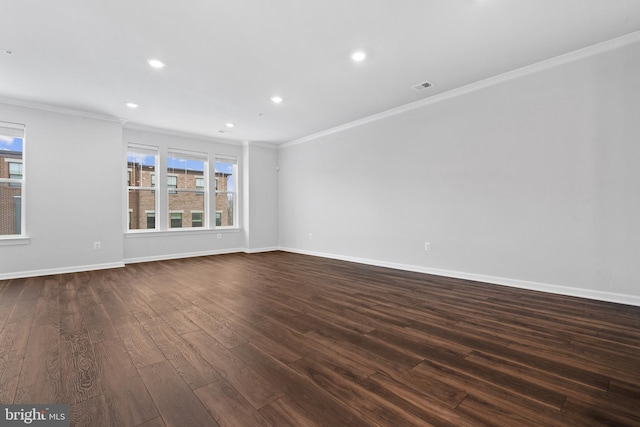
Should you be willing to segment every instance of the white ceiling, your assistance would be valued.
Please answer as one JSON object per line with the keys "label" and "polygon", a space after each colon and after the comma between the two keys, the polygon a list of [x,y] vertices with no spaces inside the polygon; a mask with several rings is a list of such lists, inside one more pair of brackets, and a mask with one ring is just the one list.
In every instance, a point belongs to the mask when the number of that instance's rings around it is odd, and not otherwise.
{"label": "white ceiling", "polygon": [[[272,142],[290,141],[534,63],[640,30],[640,0],[167,0],[1,0],[0,49],[13,51],[13,56],[0,52],[0,97],[59,106],[126,119],[130,123],[227,139]],[[369,56],[363,63],[354,63],[349,56],[356,49],[364,49]],[[146,60],[157,57],[168,64],[162,70],[151,69]],[[433,83],[433,87],[419,93],[410,87],[426,80]],[[269,98],[278,93],[284,100],[279,106],[272,103]],[[135,111],[124,106],[129,100],[141,105]],[[233,129],[226,128],[226,122],[236,123]]]}

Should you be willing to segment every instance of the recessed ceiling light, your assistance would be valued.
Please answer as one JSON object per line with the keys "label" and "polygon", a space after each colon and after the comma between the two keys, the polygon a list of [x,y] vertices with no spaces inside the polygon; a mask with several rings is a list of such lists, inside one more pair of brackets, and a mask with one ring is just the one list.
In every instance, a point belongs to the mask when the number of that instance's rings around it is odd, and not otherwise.
{"label": "recessed ceiling light", "polygon": [[161,68],[165,67],[166,64],[163,62],[157,59],[152,59],[148,60],[149,65],[154,68],[161,69]]}
{"label": "recessed ceiling light", "polygon": [[126,106],[132,109],[138,108],[139,105],[136,103],[132,102],[128,102],[127,101]]}
{"label": "recessed ceiling light", "polygon": [[357,51],[353,53],[352,53],[351,57],[353,61],[359,62],[363,61],[366,57],[367,56],[365,52],[363,51]]}
{"label": "recessed ceiling light", "polygon": [[227,125],[226,126],[230,128],[232,128],[236,125],[233,123],[229,122],[225,124]]}
{"label": "recessed ceiling light", "polygon": [[14,52],[8,49],[5,49],[4,52],[6,55],[11,56],[15,53]]}
{"label": "recessed ceiling light", "polygon": [[272,102],[278,104],[282,102],[284,100],[279,96],[272,96],[271,99]]}

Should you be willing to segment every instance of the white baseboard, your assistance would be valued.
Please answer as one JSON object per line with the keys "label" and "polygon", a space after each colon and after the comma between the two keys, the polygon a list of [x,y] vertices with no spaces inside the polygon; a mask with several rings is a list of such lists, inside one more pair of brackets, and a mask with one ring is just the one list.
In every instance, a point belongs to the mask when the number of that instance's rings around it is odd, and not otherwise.
{"label": "white baseboard", "polygon": [[278,247],[264,247],[266,248],[261,248],[245,249],[244,252],[250,254],[256,253],[271,252],[280,250],[280,248]]}
{"label": "white baseboard", "polygon": [[640,306],[640,296],[613,293],[601,291],[570,287],[529,281],[433,268],[334,254],[311,251],[285,247],[266,247],[251,249],[241,248],[163,255],[124,259],[124,262],[109,263],[38,270],[4,273],[0,274],[0,280],[23,278],[80,272],[85,271],[121,268],[128,264],[194,257],[235,253],[261,253],[279,250],[289,252],[389,268],[481,282],[543,292],[610,302],[636,306]]}
{"label": "white baseboard", "polygon": [[58,268],[16,272],[4,273],[0,274],[0,280],[23,278],[54,275],[96,270],[101,270],[115,268],[120,268],[124,267],[124,263],[120,262],[115,263],[109,263],[89,265]]}
{"label": "white baseboard", "polygon": [[237,248],[207,251],[160,255],[124,259],[123,262],[90,265],[28,271],[0,273],[0,280],[4,280],[22,278],[52,275],[114,268],[121,268],[128,264],[158,261],[186,258],[215,255],[237,253],[260,253],[280,250],[278,247],[268,247],[266,248],[257,248],[253,249]]}
{"label": "white baseboard", "polygon": [[396,263],[355,257],[310,251],[284,247],[280,247],[279,250],[288,252],[334,259],[401,270],[409,271],[487,283],[556,294],[616,303],[636,306],[640,306],[640,296],[621,294],[578,288],[507,278],[439,269],[413,265]]}
{"label": "white baseboard", "polygon": [[128,264],[148,262],[169,260],[213,255],[218,255],[225,254],[247,252],[244,248],[215,250],[207,251],[203,251],[184,253],[161,255],[149,256],[145,257],[129,258],[124,259],[124,264]]}

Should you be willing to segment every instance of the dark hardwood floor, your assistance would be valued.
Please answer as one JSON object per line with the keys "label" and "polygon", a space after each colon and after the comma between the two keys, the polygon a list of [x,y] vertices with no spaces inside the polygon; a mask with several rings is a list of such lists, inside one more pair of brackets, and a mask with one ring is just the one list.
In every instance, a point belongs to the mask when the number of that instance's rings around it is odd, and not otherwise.
{"label": "dark hardwood floor", "polygon": [[430,426],[640,426],[640,307],[592,301],[279,252],[259,254],[236,254],[129,265],[125,268],[54,276],[0,281],[0,403],[70,403],[72,425],[83,426]]}

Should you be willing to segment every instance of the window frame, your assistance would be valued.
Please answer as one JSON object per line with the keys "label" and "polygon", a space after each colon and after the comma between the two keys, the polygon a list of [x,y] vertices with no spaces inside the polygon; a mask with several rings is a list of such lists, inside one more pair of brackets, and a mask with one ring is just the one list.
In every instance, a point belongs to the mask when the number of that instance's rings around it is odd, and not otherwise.
{"label": "window frame", "polygon": [[[21,139],[21,148],[19,152],[10,150],[7,153],[19,154],[20,157],[3,157],[3,168],[6,168],[7,175],[6,179],[0,174],[0,186],[6,186],[7,189],[19,190],[19,195],[12,195],[8,193],[7,197],[13,198],[14,202],[13,208],[14,228],[16,232],[12,234],[0,234],[0,245],[7,245],[28,243],[26,217],[26,126],[22,124],[6,122],[0,122],[0,134],[7,137]],[[20,164],[21,173],[19,178],[11,176],[11,164]]]}
{"label": "window frame", "polygon": [[[239,229],[238,194],[238,160],[236,156],[221,155],[217,154],[214,161],[215,191],[215,197],[214,210],[216,215],[214,225],[216,229]],[[231,208],[233,213],[231,220],[232,220],[232,225],[217,225],[217,216],[218,212],[223,213],[223,210],[217,205],[218,195],[227,194],[227,201],[229,193],[233,196],[233,200]],[[219,190],[219,180],[218,173],[224,173],[215,170],[215,164],[219,163],[232,164],[233,190],[229,191],[225,182],[225,190]]]}
{"label": "window frame", "polygon": [[[166,155],[165,168],[168,177],[171,176],[176,176],[176,188],[170,188],[167,179],[167,199],[166,203],[167,211],[167,218],[166,225],[169,231],[188,229],[194,228],[199,230],[210,229],[209,208],[210,198],[209,181],[208,176],[210,168],[210,158],[208,153],[169,148]],[[203,198],[201,208],[191,209],[187,206],[183,207],[172,207],[171,202],[171,196],[176,196],[191,193]],[[185,223],[191,212],[198,212],[202,214],[202,225],[197,227],[185,227]],[[181,227],[176,227],[172,226],[171,213],[175,213],[179,210],[182,214]],[[180,178],[183,174],[188,179],[190,172],[193,177],[193,188],[188,185],[180,186]],[[170,159],[173,159],[185,162],[185,169],[180,169],[169,166]],[[188,169],[188,161],[202,162],[202,171]],[[203,179],[204,186],[201,188],[196,185],[198,177]],[[176,173],[176,171],[184,171],[184,173]]]}
{"label": "window frame", "polygon": [[[130,215],[133,211],[130,205],[130,198],[131,190],[144,191],[149,191],[154,197],[153,209],[140,209],[137,213],[137,225],[141,224],[141,219],[144,218],[144,225],[148,226],[147,212],[150,211],[158,212],[159,198],[155,191],[151,177],[159,173],[160,159],[160,152],[159,147],[155,146],[131,143],[127,143],[126,156],[125,160],[127,167],[126,205],[126,210]],[[132,185],[131,179],[135,177],[133,169],[129,160],[129,155],[132,151],[134,154],[137,149],[141,152],[154,157],[154,161],[153,172],[150,172],[149,186],[144,186],[140,179],[140,185]],[[131,229],[131,219],[127,220],[126,233],[144,233],[155,232],[159,230],[157,219],[155,222],[155,228],[151,229],[147,228],[139,228]]]}
{"label": "window frame", "polygon": [[[239,167],[237,155],[221,155],[208,150],[196,151],[178,149],[162,144],[155,145],[152,141],[137,143],[130,140],[124,143],[126,153],[130,156],[125,156],[125,171],[127,175],[123,179],[125,187],[125,202],[126,210],[123,214],[125,237],[165,236],[188,233],[233,232],[241,231],[239,205]],[[154,169],[150,171],[150,176],[144,174],[136,181],[137,173],[130,174],[132,163],[127,160],[138,157],[133,149],[154,151]],[[148,203],[140,207],[139,218],[132,214],[129,221],[129,205],[136,206],[128,194],[132,188],[147,190],[155,196],[155,206],[151,207]],[[230,182],[232,190],[215,192],[214,185],[223,185],[216,180],[215,161],[233,164],[233,169],[223,168],[234,176]],[[212,198],[220,194],[229,194],[230,203],[220,200],[221,209],[228,209],[229,222],[223,214],[225,222],[234,224],[223,226],[216,224],[216,201]],[[137,227],[146,226],[138,221],[146,221],[146,210],[155,210],[155,229],[131,229],[130,220]],[[182,211],[182,227],[171,227],[171,212]],[[177,176],[174,187],[169,188],[168,176]],[[178,193],[195,193],[199,197],[190,196],[185,197]],[[198,161],[203,163],[184,163],[184,159]],[[151,161],[144,161],[140,158],[139,162],[151,166]],[[194,226],[192,213],[201,213],[197,216]],[[133,184],[142,184],[131,186],[129,180],[134,180]],[[178,194],[179,199],[174,198],[174,194]],[[142,150],[141,155],[148,155]],[[202,216],[202,223],[198,220]]]}

